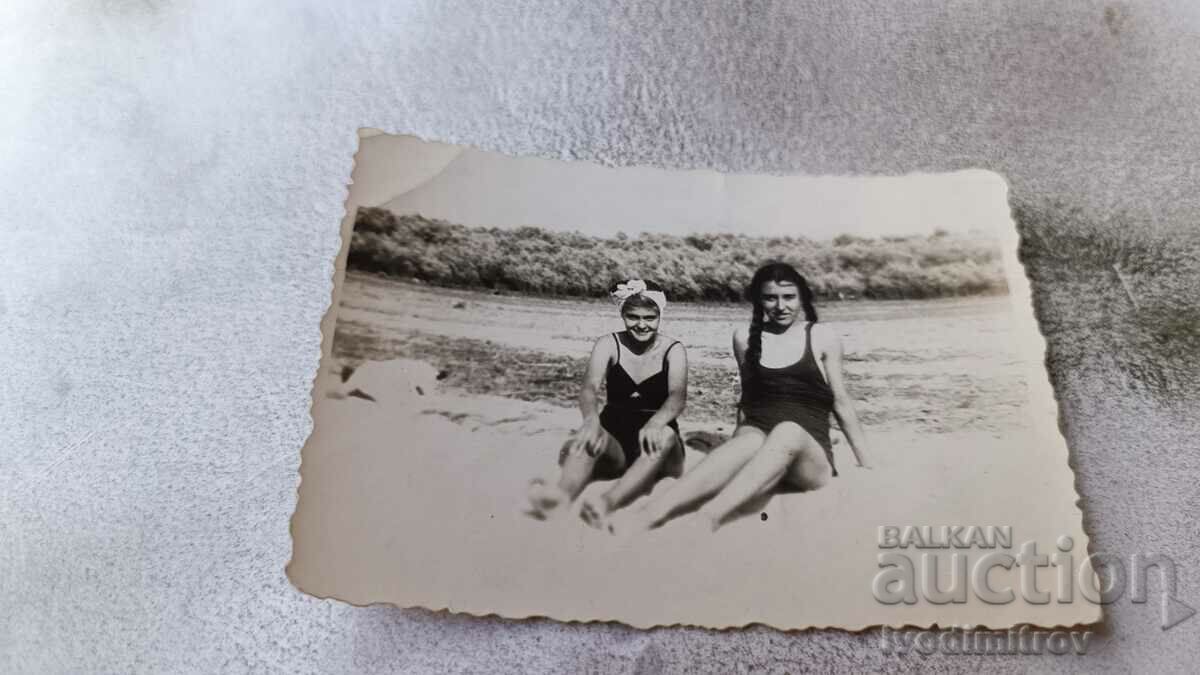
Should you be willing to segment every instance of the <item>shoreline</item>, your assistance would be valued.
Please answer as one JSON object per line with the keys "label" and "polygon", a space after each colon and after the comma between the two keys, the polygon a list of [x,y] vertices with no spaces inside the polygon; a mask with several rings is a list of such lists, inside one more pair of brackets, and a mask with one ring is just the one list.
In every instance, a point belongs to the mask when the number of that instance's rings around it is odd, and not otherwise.
{"label": "shoreline", "polygon": [[[588,354],[598,337],[622,327],[613,306],[608,302],[495,296],[474,291],[438,289],[354,274],[346,280],[347,290],[340,305],[332,347],[334,358],[347,365],[403,359],[424,360],[443,376],[439,383],[464,395],[491,395],[575,409]],[[905,428],[937,433],[971,430],[1003,435],[1021,427],[1027,396],[1024,373],[1006,335],[1007,298],[910,302],[906,303],[850,303],[822,309],[822,319],[839,333],[845,346],[845,377],[864,424],[874,427]],[[662,333],[684,343],[689,361],[688,405],[682,418],[704,426],[732,424],[741,388],[728,341],[734,327],[746,318],[742,307],[669,304]]]}
{"label": "shoreline", "polygon": [[[594,295],[574,295],[543,293],[484,287],[446,285],[435,281],[428,281],[413,277],[395,276],[387,273],[347,267],[346,278],[376,280],[422,290],[434,290],[465,294],[479,294],[502,298],[572,302],[593,302],[599,304],[609,304],[608,296]],[[816,294],[815,299],[818,304],[896,303],[958,301],[982,300],[1007,297],[1010,293],[1008,289],[989,292],[966,293],[953,295],[878,297],[861,296],[853,297],[838,297]],[[674,305],[719,308],[740,307],[747,306],[744,301],[687,299],[669,301]]]}

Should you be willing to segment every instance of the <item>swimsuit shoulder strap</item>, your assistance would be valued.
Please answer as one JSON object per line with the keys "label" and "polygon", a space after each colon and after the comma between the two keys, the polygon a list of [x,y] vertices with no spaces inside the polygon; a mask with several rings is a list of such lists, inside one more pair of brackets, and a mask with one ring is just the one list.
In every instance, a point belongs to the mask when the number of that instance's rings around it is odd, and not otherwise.
{"label": "swimsuit shoulder strap", "polygon": [[664,352],[662,360],[662,370],[666,371],[668,367],[668,356],[673,347],[681,343],[678,341],[673,341],[667,348]]}
{"label": "swimsuit shoulder strap", "polygon": [[810,359],[815,363],[816,360],[815,353],[812,346],[812,329],[815,322],[806,322],[806,338],[805,351],[802,359]]}
{"label": "swimsuit shoulder strap", "polygon": [[617,358],[616,362],[619,366],[620,362],[620,351],[621,353],[620,345],[620,341],[618,337],[617,333],[611,333],[613,338],[616,346],[616,350]]}

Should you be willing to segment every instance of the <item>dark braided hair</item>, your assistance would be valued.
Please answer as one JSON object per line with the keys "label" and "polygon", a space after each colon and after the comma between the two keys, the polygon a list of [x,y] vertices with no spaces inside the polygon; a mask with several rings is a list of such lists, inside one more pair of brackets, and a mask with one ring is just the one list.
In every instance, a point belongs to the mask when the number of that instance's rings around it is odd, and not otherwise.
{"label": "dark braided hair", "polygon": [[763,285],[768,282],[785,283],[795,285],[798,290],[806,321],[815,323],[818,319],[813,302],[814,295],[808,284],[795,268],[786,263],[777,262],[764,265],[757,270],[745,292],[746,299],[752,303],[753,310],[749,334],[748,346],[745,358],[746,365],[758,365],[762,349],[762,333],[764,321],[764,314],[761,303],[761,294]]}

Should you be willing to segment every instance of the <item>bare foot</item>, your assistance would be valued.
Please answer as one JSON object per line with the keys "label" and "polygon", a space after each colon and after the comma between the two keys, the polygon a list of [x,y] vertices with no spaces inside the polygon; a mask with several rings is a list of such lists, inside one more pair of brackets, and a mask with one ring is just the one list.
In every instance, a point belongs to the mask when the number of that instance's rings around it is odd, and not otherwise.
{"label": "bare foot", "polygon": [[643,510],[622,509],[613,514],[606,522],[606,528],[610,534],[620,537],[625,537],[649,531],[652,527],[652,523]]}
{"label": "bare foot", "polygon": [[695,513],[693,517],[697,529],[710,533],[716,532],[720,528],[723,523],[723,519],[708,512],[702,508]]}
{"label": "bare foot", "polygon": [[689,540],[706,540],[721,526],[702,510],[678,517],[664,527],[672,531],[674,537],[678,537],[680,541]]}
{"label": "bare foot", "polygon": [[612,509],[610,500],[603,494],[599,494],[585,497],[581,500],[580,517],[584,522],[591,527],[598,529],[604,529],[606,526],[606,521]]}
{"label": "bare foot", "polygon": [[548,485],[541,479],[535,479],[530,482],[527,492],[529,507],[525,514],[537,520],[547,520],[570,503],[568,495],[556,486]]}

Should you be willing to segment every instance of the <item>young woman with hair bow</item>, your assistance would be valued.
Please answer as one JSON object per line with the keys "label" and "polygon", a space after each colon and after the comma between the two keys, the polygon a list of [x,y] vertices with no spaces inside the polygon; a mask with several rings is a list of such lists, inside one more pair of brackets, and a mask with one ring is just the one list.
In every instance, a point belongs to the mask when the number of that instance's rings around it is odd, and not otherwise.
{"label": "young woman with hair bow", "polygon": [[[618,306],[625,330],[598,337],[593,346],[579,400],[583,422],[562,447],[559,455],[560,477],[554,485],[537,479],[529,484],[529,516],[544,520],[571,504],[591,481],[617,479],[611,488],[584,501],[579,511],[584,522],[598,527],[611,510],[619,508],[648,491],[663,476],[679,477],[683,470],[684,450],[676,421],[686,405],[687,359],[683,344],[658,332],[667,300],[662,288],[651,282],[635,279],[618,285],[610,294]],[[607,403],[600,409],[598,397],[602,383],[607,387]]]}

